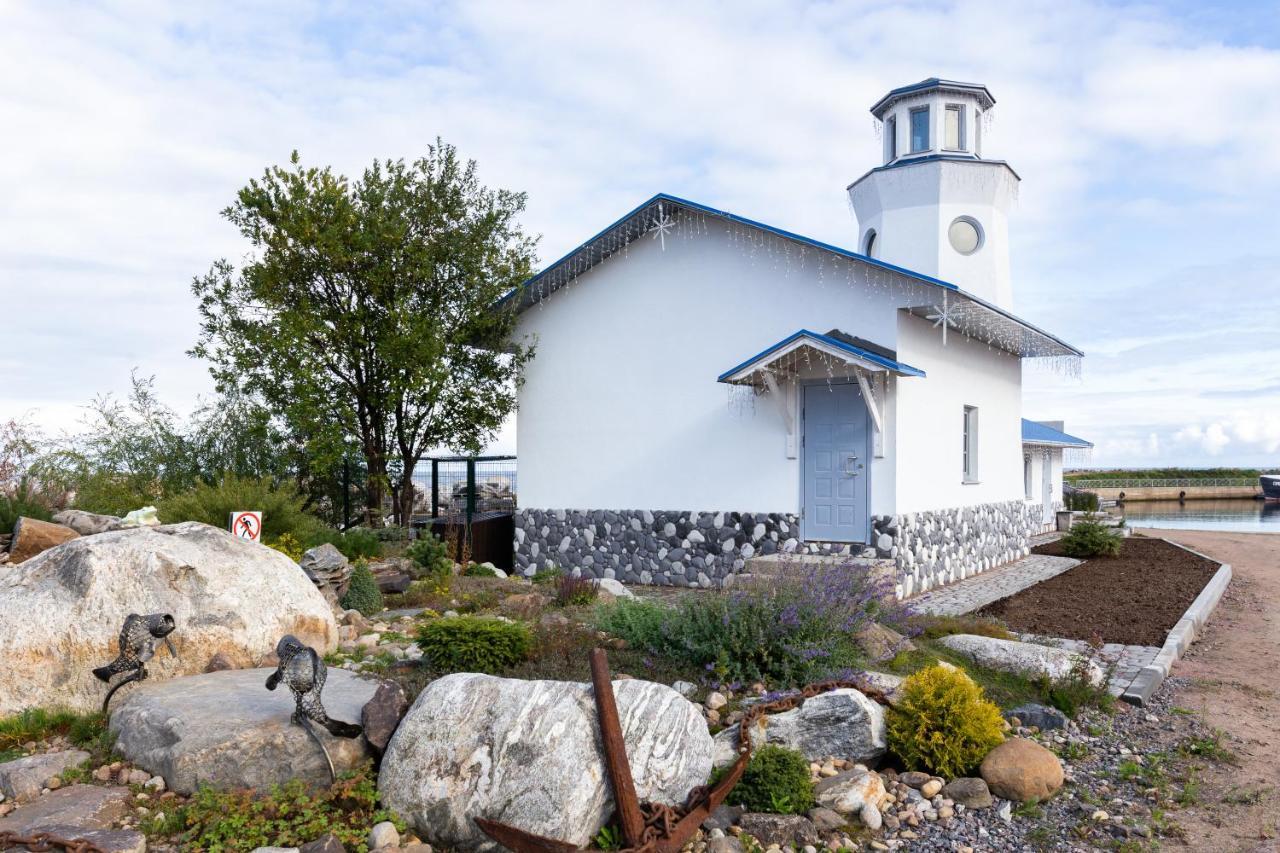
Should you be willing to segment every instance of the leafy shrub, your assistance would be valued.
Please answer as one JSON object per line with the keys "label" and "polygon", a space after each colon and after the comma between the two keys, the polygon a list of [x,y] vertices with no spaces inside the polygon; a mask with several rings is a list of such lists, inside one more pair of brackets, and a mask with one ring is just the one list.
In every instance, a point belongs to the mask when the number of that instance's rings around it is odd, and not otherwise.
{"label": "leafy shrub", "polygon": [[[809,763],[800,752],[775,745],[766,745],[755,750],[739,783],[732,789],[727,798],[728,804],[746,807],[747,811],[783,814],[802,814],[814,807],[814,785],[810,776]],[[728,772],[728,767],[716,769],[709,783],[713,785]]]}
{"label": "leafy shrub", "polygon": [[1066,509],[1073,511],[1097,512],[1101,505],[1097,493],[1076,489],[1064,490],[1064,502]]}
{"label": "leafy shrub", "polygon": [[258,797],[250,790],[224,792],[202,787],[190,801],[177,809],[162,826],[146,826],[156,835],[175,830],[180,831],[181,850],[247,851],[271,845],[297,847],[328,833],[334,834],[348,850],[366,851],[369,829],[378,822],[392,821],[402,833],[406,828],[405,823],[388,810],[378,808],[377,790],[373,775],[366,769],[344,774],[330,788],[312,792],[299,779],[274,787],[266,796]]}
{"label": "leafy shrub", "polygon": [[434,669],[441,672],[480,672],[493,674],[528,659],[533,647],[533,637],[526,624],[472,616],[461,616],[432,620],[419,629],[417,643],[424,653],[424,659]]}
{"label": "leafy shrub", "polygon": [[345,609],[355,609],[367,616],[380,612],[384,606],[382,594],[365,560],[361,559],[354,564],[348,588],[340,604]]}
{"label": "leafy shrub", "polygon": [[1062,538],[1060,543],[1063,551],[1068,557],[1087,558],[1102,556],[1117,556],[1121,550],[1124,541],[1119,534],[1103,523],[1097,515],[1087,515],[1082,519],[1074,522],[1071,528]]}
{"label": "leafy shrub", "polygon": [[0,494],[0,533],[8,533],[12,530],[18,518],[23,516],[45,521],[51,520],[51,508],[36,494],[26,480],[19,482],[11,495]]}
{"label": "leafy shrub", "polygon": [[304,550],[300,542],[290,533],[285,533],[273,540],[265,541],[267,546],[284,554],[296,562],[300,562],[303,556]]}
{"label": "leafy shrub", "polygon": [[978,765],[988,752],[1003,741],[1001,714],[998,707],[986,699],[980,687],[961,671],[938,666],[932,666],[920,670],[907,678],[901,686],[898,703],[886,712],[888,747],[900,757],[909,769],[920,769],[948,778],[964,775]]}
{"label": "leafy shrub", "polygon": [[1099,634],[1090,642],[1091,654],[1077,654],[1067,675],[1053,682],[1040,685],[1048,703],[1073,719],[1081,708],[1096,707],[1108,713],[1114,709],[1115,700],[1107,688],[1115,664],[1104,666],[1107,677],[1103,679],[1101,685],[1095,685],[1091,679],[1091,662],[1098,659],[1098,652],[1103,644]]}
{"label": "leafy shrub", "polygon": [[368,528],[358,527],[352,528],[344,532],[325,527],[311,534],[305,541],[305,550],[324,544],[332,544],[351,561],[363,558],[374,560],[380,557],[384,551],[382,541],[374,531]]}
{"label": "leafy shrub", "polygon": [[430,531],[422,531],[418,538],[405,549],[404,555],[415,563],[421,570],[417,577],[446,576],[452,573],[453,562],[448,553],[448,546],[440,538]]}
{"label": "leafy shrub", "polygon": [[555,603],[560,606],[578,606],[590,604],[598,597],[599,589],[592,579],[563,575],[556,580]]}
{"label": "leafy shrub", "polygon": [[882,583],[873,583],[865,568],[852,565],[823,566],[803,565],[785,568],[783,576],[718,595],[702,595],[682,600],[672,607],[624,600],[602,609],[597,618],[599,628],[655,655],[715,674],[721,681],[766,681],[776,687],[798,686],[842,673],[861,664],[863,657],[852,635],[870,619],[870,610],[885,611],[891,606],[882,602],[891,595]]}
{"label": "leafy shrub", "polygon": [[321,521],[304,509],[304,499],[292,484],[274,485],[270,478],[255,478],[226,475],[213,485],[199,483],[190,491],[163,499],[158,506],[160,519],[165,523],[197,521],[226,529],[231,512],[239,510],[260,510],[263,514],[263,536],[265,541],[272,541],[288,532],[300,542],[308,542],[322,530]]}
{"label": "leafy shrub", "polygon": [[549,564],[546,568],[536,571],[531,578],[531,582],[536,585],[553,585],[565,574],[564,570],[554,565]]}

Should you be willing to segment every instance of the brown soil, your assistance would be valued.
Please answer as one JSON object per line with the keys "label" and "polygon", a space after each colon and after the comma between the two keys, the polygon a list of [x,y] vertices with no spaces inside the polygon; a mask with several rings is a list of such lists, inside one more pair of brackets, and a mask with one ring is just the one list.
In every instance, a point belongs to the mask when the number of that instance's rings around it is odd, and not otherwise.
{"label": "brown soil", "polygon": [[[1161,647],[1170,631],[1216,571],[1219,565],[1161,540],[1136,537],[1127,539],[1119,556],[1092,558],[1055,577],[982,608],[978,613],[998,618],[1014,630],[1053,637],[1090,640],[1100,633],[1103,642]],[[1035,548],[1036,553],[1062,556],[1061,546],[1056,542]]]}
{"label": "brown soil", "polygon": [[1221,852],[1274,850],[1280,826],[1280,694],[1276,687],[1280,658],[1280,535],[1189,531],[1152,531],[1232,565],[1234,577],[1203,633],[1173,668],[1173,675],[1190,679],[1190,687],[1180,688],[1173,698],[1177,704],[1200,713],[1210,725],[1225,731],[1227,744],[1236,754],[1236,764],[1207,765],[1201,777],[1202,788],[1198,803],[1173,815],[1186,834],[1182,847],[1170,841],[1165,849],[1207,850]]}

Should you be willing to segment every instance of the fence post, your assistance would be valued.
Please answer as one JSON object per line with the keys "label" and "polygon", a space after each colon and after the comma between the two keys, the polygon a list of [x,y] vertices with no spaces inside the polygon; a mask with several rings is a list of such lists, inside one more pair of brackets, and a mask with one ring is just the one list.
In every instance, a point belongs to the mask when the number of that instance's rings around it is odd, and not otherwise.
{"label": "fence post", "polygon": [[467,489],[466,512],[466,536],[470,539],[472,521],[476,505],[476,489],[475,466],[476,462],[474,457],[467,458]]}
{"label": "fence post", "polygon": [[439,484],[439,460],[433,458],[431,461],[432,470],[431,481],[431,509],[432,519],[439,518],[438,488]]}

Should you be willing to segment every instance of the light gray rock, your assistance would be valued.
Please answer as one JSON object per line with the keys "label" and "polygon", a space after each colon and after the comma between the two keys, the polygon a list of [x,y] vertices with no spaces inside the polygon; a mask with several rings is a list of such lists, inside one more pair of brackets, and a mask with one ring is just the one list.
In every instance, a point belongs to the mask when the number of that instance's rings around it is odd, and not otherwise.
{"label": "light gray rock", "polygon": [[671,688],[686,698],[693,696],[697,691],[697,685],[687,681],[679,680],[672,683]]}
{"label": "light gray rock", "polygon": [[[496,845],[477,829],[472,819],[482,816],[577,846],[585,846],[614,810],[604,767],[591,685],[571,682],[513,680],[462,672],[435,680],[423,690],[392,738],[381,767],[378,785],[382,803],[409,821],[426,841],[458,850],[496,849]],[[629,762],[640,800],[682,804],[693,787],[704,784],[711,769],[712,741],[698,708],[665,685],[632,679],[613,682]]]}
{"label": "light gray rock", "polygon": [[[302,727],[290,722],[295,702],[284,686],[268,692],[264,683],[273,670],[260,668],[218,672],[155,683],[147,682],[132,691],[112,713],[110,727],[117,735],[117,749],[129,760],[163,778],[168,788],[182,794],[192,794],[202,782],[217,788],[266,788],[295,778],[322,785],[329,783],[329,771],[323,753]],[[338,668],[330,668],[322,699],[331,718],[359,723],[363,706],[372,698],[379,684]],[[325,743],[339,773],[357,767],[373,753],[364,737],[353,739],[333,737],[314,723],[312,727]]]}
{"label": "light gray rock", "polygon": [[139,831],[127,829],[107,829],[103,828],[91,829],[67,825],[50,825],[39,828],[42,831],[72,841],[88,842],[93,844],[95,848],[103,853],[147,853],[147,841],[145,835]]}
{"label": "light gray rock", "polygon": [[57,523],[71,528],[82,536],[94,535],[118,529],[122,526],[122,519],[116,516],[99,514],[73,509],[67,509],[53,515],[52,520]]}
{"label": "light gray rock", "polygon": [[81,830],[106,829],[129,812],[132,795],[127,788],[78,784],[53,791],[22,807],[0,820],[0,832],[29,833],[34,830],[52,827],[75,827]]}
{"label": "light gray rock", "polygon": [[367,844],[371,851],[376,851],[383,848],[398,847],[400,842],[399,833],[394,824],[388,821],[384,821],[374,825],[369,832]]}
{"label": "light gray rock", "polygon": [[323,543],[304,552],[299,564],[314,584],[328,595],[338,600],[344,596],[349,586],[352,567],[345,555],[331,543]]}
{"label": "light gray rock", "polygon": [[[809,761],[820,761],[833,756],[863,763],[874,761],[886,752],[886,732],[883,707],[853,688],[843,688],[814,696],[793,710],[759,718],[751,742],[757,747],[769,743],[799,750]],[[714,739],[714,764],[718,767],[731,763],[736,758],[739,745],[739,726],[735,724],[719,732]]]}
{"label": "light gray rock", "polygon": [[78,766],[91,758],[88,752],[77,750],[72,750],[27,756],[0,764],[0,792],[6,800],[21,804],[38,798],[44,786],[45,780],[61,774],[64,770]]}
{"label": "light gray rock", "polygon": [[74,539],[0,574],[0,661],[0,716],[15,714],[27,707],[64,707],[80,711],[98,710],[107,687],[91,676],[91,670],[116,658],[119,631],[127,613],[172,613],[178,628],[171,637],[179,655],[175,658],[163,647],[148,664],[151,682],[201,671],[219,651],[237,667],[254,666],[273,650],[279,637],[289,632],[325,654],[336,646],[337,626],[328,604],[294,562],[281,553],[202,523],[188,523],[127,529]]}
{"label": "light gray rock", "polygon": [[[977,663],[988,668],[1015,673],[1030,678],[1045,676],[1054,681],[1068,677],[1080,656],[1067,650],[1035,644],[974,635],[957,634],[942,638],[941,642],[948,647],[971,658]],[[1095,661],[1088,661],[1087,668],[1090,681],[1097,687],[1105,683],[1105,672]]]}
{"label": "light gray rock", "polygon": [[596,581],[598,588],[619,598],[635,598],[634,593],[624,585],[615,579],[609,578],[603,578]]}
{"label": "light gray rock", "polygon": [[819,804],[842,814],[858,814],[867,803],[876,809],[886,793],[882,780],[877,772],[866,770],[850,770],[822,780],[815,788],[815,796]]}

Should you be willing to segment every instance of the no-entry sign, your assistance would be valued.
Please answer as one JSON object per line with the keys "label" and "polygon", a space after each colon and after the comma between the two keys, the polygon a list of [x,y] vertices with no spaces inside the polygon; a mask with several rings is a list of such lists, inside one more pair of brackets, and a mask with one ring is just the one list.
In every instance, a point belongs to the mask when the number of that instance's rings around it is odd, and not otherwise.
{"label": "no-entry sign", "polygon": [[230,514],[229,529],[234,535],[240,538],[256,542],[260,540],[262,525],[262,511],[237,511]]}

